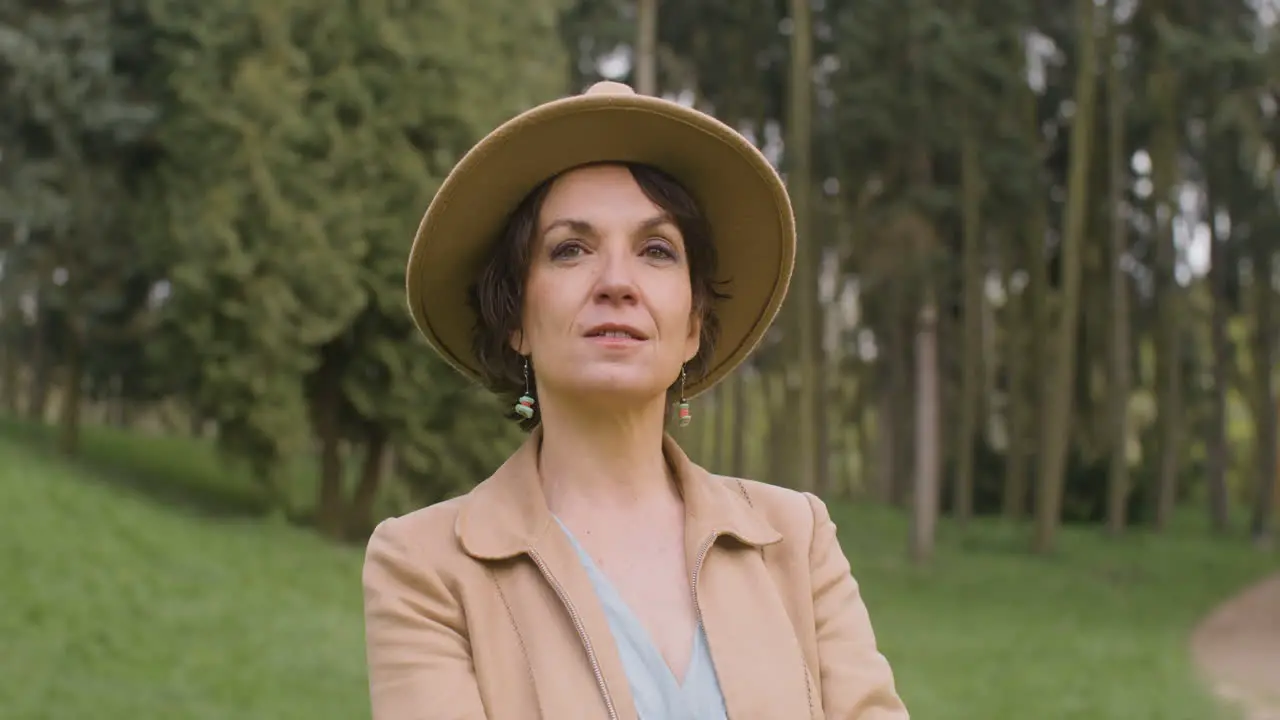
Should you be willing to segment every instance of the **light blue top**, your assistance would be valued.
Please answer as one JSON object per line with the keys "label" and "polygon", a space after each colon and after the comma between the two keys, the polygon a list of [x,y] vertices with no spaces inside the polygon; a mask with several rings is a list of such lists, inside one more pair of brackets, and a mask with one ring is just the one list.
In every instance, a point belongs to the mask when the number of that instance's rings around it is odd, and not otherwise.
{"label": "light blue top", "polygon": [[690,661],[683,683],[679,683],[645,628],[608,579],[569,530],[557,517],[557,521],[576,550],[601,602],[622,661],[640,720],[727,720],[727,713],[703,628],[700,624],[696,628]]}

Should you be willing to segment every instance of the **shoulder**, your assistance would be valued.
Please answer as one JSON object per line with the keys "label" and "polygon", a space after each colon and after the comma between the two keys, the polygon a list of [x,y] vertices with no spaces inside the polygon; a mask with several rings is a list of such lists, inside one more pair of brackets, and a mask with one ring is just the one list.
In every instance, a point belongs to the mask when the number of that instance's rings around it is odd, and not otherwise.
{"label": "shoulder", "polygon": [[364,575],[367,582],[373,577],[386,572],[397,574],[434,574],[452,564],[453,558],[460,562],[465,556],[456,540],[455,525],[465,495],[424,507],[401,516],[384,519],[375,528],[368,541],[365,552]]}
{"label": "shoulder", "polygon": [[716,475],[716,479],[744,498],[754,511],[758,513],[786,539],[793,542],[802,540],[806,544],[812,539],[816,526],[829,519],[825,504],[816,495],[762,482],[727,476]]}
{"label": "shoulder", "polygon": [[441,545],[456,545],[455,532],[455,525],[462,503],[467,499],[464,495],[424,507],[401,516],[386,518],[377,525],[370,539],[370,545],[376,542],[405,546],[411,546],[426,550]]}

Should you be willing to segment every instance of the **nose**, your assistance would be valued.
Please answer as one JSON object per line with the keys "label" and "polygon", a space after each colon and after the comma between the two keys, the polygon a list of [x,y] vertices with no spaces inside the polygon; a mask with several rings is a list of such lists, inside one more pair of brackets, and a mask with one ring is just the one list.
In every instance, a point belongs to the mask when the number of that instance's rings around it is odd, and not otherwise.
{"label": "nose", "polygon": [[609,243],[607,247],[601,248],[600,253],[602,257],[601,269],[595,289],[596,301],[612,304],[621,304],[635,301],[637,297],[635,258],[629,250],[618,247],[621,243]]}

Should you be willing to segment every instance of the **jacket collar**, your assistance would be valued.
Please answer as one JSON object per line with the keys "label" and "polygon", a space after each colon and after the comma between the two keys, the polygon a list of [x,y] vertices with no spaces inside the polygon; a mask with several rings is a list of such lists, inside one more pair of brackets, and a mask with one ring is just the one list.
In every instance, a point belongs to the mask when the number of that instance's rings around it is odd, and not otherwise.
{"label": "jacket collar", "polygon": [[[527,553],[534,548],[553,523],[542,489],[537,465],[543,431],[538,427],[515,453],[490,477],[471,491],[464,501],[456,520],[455,532],[465,552],[479,560],[500,560]],[[685,502],[687,545],[696,546],[715,536],[728,535],[749,546],[762,547],[781,540],[781,535],[751,505],[734,480],[712,475],[689,459],[672,437],[664,435],[663,452],[673,471]]]}

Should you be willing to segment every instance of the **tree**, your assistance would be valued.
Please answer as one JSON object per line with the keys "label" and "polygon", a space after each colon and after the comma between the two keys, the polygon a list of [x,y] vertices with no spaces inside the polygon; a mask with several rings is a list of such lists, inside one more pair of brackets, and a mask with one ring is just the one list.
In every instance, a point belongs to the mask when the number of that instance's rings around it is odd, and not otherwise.
{"label": "tree", "polygon": [[[338,8],[311,0],[272,5],[203,5],[194,11],[178,0],[155,0],[154,12],[165,33],[174,109],[162,130],[167,159],[160,186],[169,235],[178,248],[171,274],[174,290],[167,309],[175,343],[201,348],[192,401],[217,423],[224,448],[249,459],[286,512],[289,493],[278,467],[283,459],[316,447],[320,461],[316,519],[325,535],[342,536],[351,524],[367,524],[389,444],[397,444],[409,470],[436,445],[428,418],[454,397],[452,373],[430,362],[403,309],[403,255],[433,191],[464,150],[503,119],[563,91],[566,69],[555,28],[559,6],[553,2],[511,4],[426,0],[393,6],[363,5]],[[361,448],[363,469],[350,522],[345,487],[347,445]],[[526,58],[518,64],[507,61],[517,46]]]}
{"label": "tree", "polygon": [[1127,505],[1130,489],[1128,452],[1130,439],[1129,404],[1131,391],[1130,358],[1129,285],[1124,263],[1128,248],[1124,199],[1126,195],[1125,148],[1126,110],[1122,72],[1123,58],[1119,50],[1121,30],[1118,17],[1118,4],[1113,0],[1107,7],[1107,48],[1103,56],[1106,62],[1108,203],[1110,214],[1109,241],[1107,258],[1109,299],[1108,372],[1107,386],[1110,399],[1108,410],[1111,431],[1108,476],[1107,528],[1115,536],[1123,531],[1127,521]]}
{"label": "tree", "polygon": [[1061,310],[1054,331],[1054,363],[1046,379],[1043,432],[1036,512],[1035,549],[1043,553],[1052,549],[1059,521],[1071,412],[1071,391],[1074,381],[1080,286],[1080,250],[1085,229],[1088,194],[1087,184],[1094,119],[1095,97],[1096,40],[1093,0],[1077,0],[1078,55],[1076,73],[1075,108],[1071,126],[1071,152],[1068,190],[1061,250]]}
{"label": "tree", "polygon": [[[138,167],[146,163],[146,136],[156,115],[156,106],[142,93],[142,79],[121,59],[140,31],[129,4],[116,5],[94,0],[66,0],[0,12],[0,55],[5,83],[5,106],[17,110],[0,123],[0,143],[17,157],[5,160],[11,188],[0,201],[0,221],[16,241],[5,251],[7,284],[18,282],[22,270],[36,301],[35,368],[41,373],[56,363],[42,355],[54,346],[63,372],[60,447],[68,455],[78,450],[81,403],[89,349],[112,331],[99,322],[106,314],[127,320],[137,308],[120,306],[127,298],[122,290],[143,268],[142,262],[120,263],[119,257],[146,258],[147,252],[124,226]],[[31,405],[42,417],[45,394],[41,389]]]}

